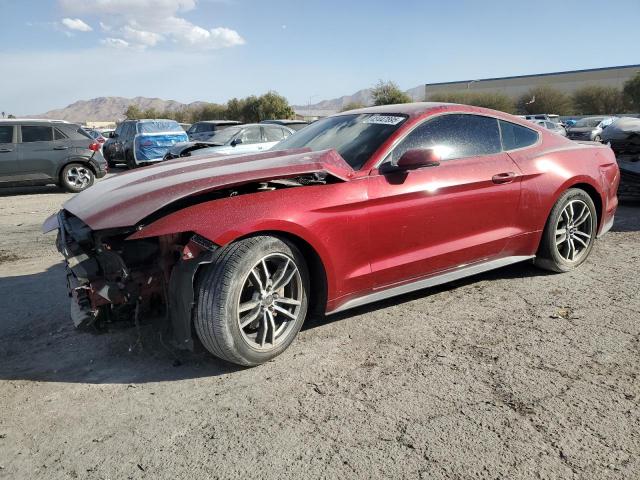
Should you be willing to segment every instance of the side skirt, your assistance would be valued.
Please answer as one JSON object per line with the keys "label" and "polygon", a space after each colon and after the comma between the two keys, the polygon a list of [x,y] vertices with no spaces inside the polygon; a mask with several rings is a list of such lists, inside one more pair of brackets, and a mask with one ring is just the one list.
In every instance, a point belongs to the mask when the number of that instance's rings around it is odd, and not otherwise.
{"label": "side skirt", "polygon": [[481,273],[528,260],[532,259],[536,256],[533,255],[529,256],[511,256],[494,260],[472,264],[457,269],[402,285],[372,292],[362,296],[351,299],[335,309],[326,313],[329,315],[353,308],[363,305],[414,291],[439,285]]}

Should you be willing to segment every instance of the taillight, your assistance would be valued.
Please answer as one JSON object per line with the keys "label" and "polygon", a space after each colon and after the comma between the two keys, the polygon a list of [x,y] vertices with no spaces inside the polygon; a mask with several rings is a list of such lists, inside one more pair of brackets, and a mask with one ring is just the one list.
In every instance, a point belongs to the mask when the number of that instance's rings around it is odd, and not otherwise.
{"label": "taillight", "polygon": [[89,145],[89,149],[95,152],[96,151],[100,150],[100,145],[99,143],[94,141]]}

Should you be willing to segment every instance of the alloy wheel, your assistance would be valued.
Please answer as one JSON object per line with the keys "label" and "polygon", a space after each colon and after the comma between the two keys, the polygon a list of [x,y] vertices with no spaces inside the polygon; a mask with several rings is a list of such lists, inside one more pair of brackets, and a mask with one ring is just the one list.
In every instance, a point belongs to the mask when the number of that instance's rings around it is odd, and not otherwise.
{"label": "alloy wheel", "polygon": [[564,208],[558,219],[555,232],[555,242],[558,253],[565,261],[572,263],[579,261],[588,249],[593,239],[594,229],[594,220],[587,204],[581,200],[571,200]]}
{"label": "alloy wheel", "polygon": [[78,166],[74,166],[68,170],[66,175],[69,185],[79,188],[84,188],[89,185],[91,179],[91,175],[89,171],[86,167]]}
{"label": "alloy wheel", "polygon": [[267,255],[255,264],[245,279],[239,296],[237,313],[238,324],[243,338],[251,348],[262,350],[270,350],[274,348],[286,338],[289,331],[299,318],[303,295],[303,288],[301,275],[293,259],[286,255],[277,253]]}

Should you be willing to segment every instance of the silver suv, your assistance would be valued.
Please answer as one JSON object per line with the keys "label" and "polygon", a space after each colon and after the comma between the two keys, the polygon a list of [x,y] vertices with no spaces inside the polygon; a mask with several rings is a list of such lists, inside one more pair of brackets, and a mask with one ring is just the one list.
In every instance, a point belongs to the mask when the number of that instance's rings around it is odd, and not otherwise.
{"label": "silver suv", "polygon": [[91,186],[96,178],[100,178],[107,174],[107,164],[100,152],[100,144],[95,140],[77,124],[60,121],[46,120],[9,119],[0,121],[0,186],[33,185],[56,184],[71,192],[79,192]]}

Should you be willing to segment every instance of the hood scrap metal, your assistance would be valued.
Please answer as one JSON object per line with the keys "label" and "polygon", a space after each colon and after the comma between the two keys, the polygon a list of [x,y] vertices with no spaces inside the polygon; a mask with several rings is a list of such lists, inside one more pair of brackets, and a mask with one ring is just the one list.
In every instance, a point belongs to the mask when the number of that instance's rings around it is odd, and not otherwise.
{"label": "hood scrap metal", "polygon": [[289,178],[314,173],[324,173],[342,181],[348,181],[354,171],[335,149],[315,152],[308,149],[273,151],[257,154],[186,158],[174,160],[124,173],[100,182],[64,203],[64,209],[81,219],[94,230],[132,226],[162,208],[184,198],[217,190],[255,182]]}

